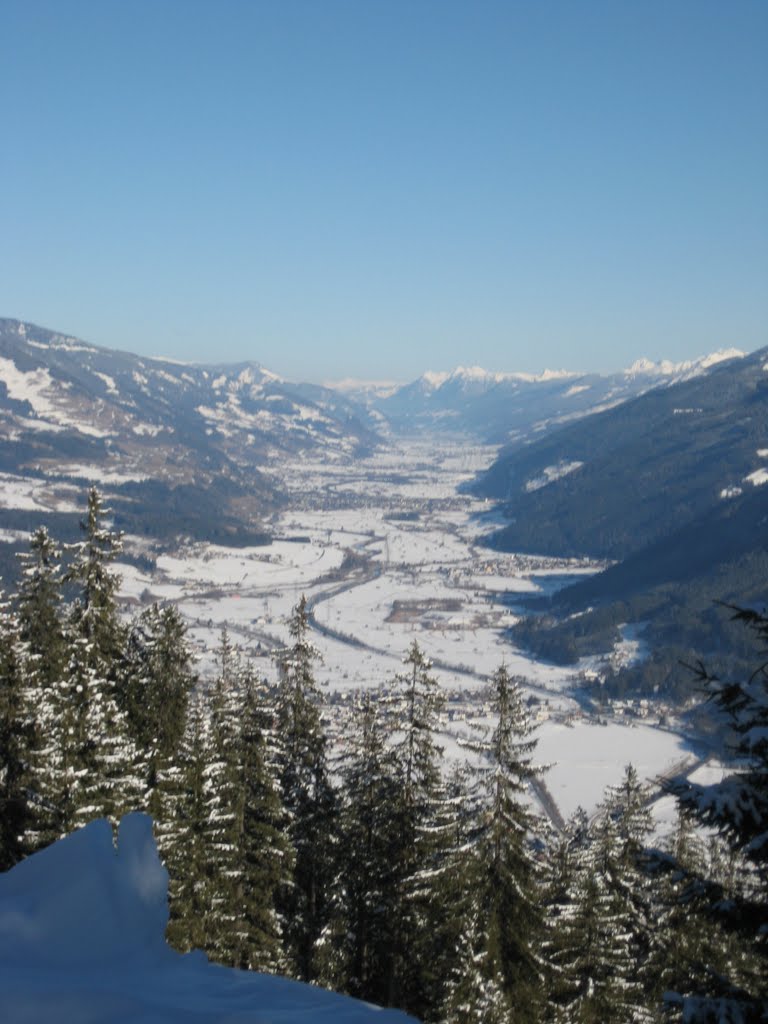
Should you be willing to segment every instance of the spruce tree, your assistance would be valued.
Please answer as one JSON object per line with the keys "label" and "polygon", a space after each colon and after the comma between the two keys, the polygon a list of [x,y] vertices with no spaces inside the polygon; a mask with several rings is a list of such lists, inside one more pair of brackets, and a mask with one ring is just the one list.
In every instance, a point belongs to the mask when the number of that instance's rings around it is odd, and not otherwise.
{"label": "spruce tree", "polygon": [[479,761],[471,768],[479,814],[471,839],[471,851],[465,868],[469,899],[461,956],[454,968],[444,1010],[445,1020],[462,1024],[481,1020],[479,1009],[472,1010],[471,992],[484,993],[477,1006],[486,1004],[493,1015],[503,1015],[506,1006],[514,1005],[516,1019],[532,1023],[539,1020],[542,997],[543,969],[539,949],[543,928],[538,889],[538,870],[532,842],[539,825],[525,799],[530,782],[543,770],[532,763],[536,742],[531,736],[533,729],[523,701],[521,689],[502,665],[493,676],[490,691],[495,726],[489,739],[470,744]]}
{"label": "spruce tree", "polygon": [[428,1008],[432,986],[430,979],[433,937],[428,912],[434,903],[442,849],[447,845],[447,829],[443,830],[441,816],[443,791],[441,769],[442,750],[436,739],[439,717],[445,701],[437,680],[431,673],[431,664],[414,640],[403,662],[405,668],[394,679],[394,693],[386,703],[389,714],[389,729],[394,738],[392,748],[396,763],[397,791],[395,797],[397,844],[393,852],[397,888],[396,927],[392,936],[392,952],[386,984],[386,1004],[403,1008],[422,1017]]}
{"label": "spruce tree", "polygon": [[662,847],[664,853],[676,867],[654,878],[652,912],[655,925],[647,972],[651,981],[651,1005],[656,1007],[656,1016],[661,1022],[670,1020],[670,1012],[662,1006],[666,992],[705,991],[713,974],[722,976],[727,972],[729,962],[738,957],[738,941],[725,931],[688,897],[688,881],[693,876],[723,876],[719,868],[721,839],[710,837],[709,848],[696,829],[691,813],[679,808],[675,830]]}
{"label": "spruce tree", "polygon": [[[768,806],[768,669],[763,662],[747,680],[723,681],[699,666],[697,672],[715,712],[730,729],[730,745],[737,767],[717,783],[706,785],[679,778],[666,782],[664,788],[677,798],[679,804],[698,824],[716,830],[732,854],[735,871],[718,876],[711,865],[702,872],[683,870],[686,883],[680,898],[702,912],[741,942],[741,954],[734,954],[725,970],[711,970],[704,985],[688,985],[670,998],[670,1003],[689,1024],[705,1024],[717,1020],[756,1022],[768,1019]],[[753,631],[763,646],[768,638],[768,615],[751,610],[734,608],[734,617]],[[660,871],[682,871],[682,866],[674,858],[659,852],[650,864]]]}
{"label": "spruce tree", "polygon": [[282,803],[287,815],[287,829],[295,860],[292,886],[282,897],[280,909],[285,922],[287,951],[294,972],[301,980],[313,980],[316,972],[315,964],[316,944],[328,922],[333,871],[336,807],[327,764],[327,743],[320,712],[322,698],[314,677],[313,666],[320,656],[310,639],[306,600],[303,596],[288,622],[292,644],[278,656],[279,678],[277,692],[278,777]]}
{"label": "spruce tree", "polygon": [[617,852],[616,834],[611,819],[603,815],[586,831],[580,826],[565,840],[570,849],[559,851],[560,868],[566,870],[567,885],[562,888],[558,899],[549,906],[549,935],[545,949],[553,971],[550,977],[548,1019],[559,1024],[598,1024],[607,1021],[623,1024],[646,1019],[645,1011],[637,1009],[639,986],[634,976],[633,935],[623,902],[618,895],[613,881]]}
{"label": "spruce tree", "polygon": [[556,847],[550,866],[550,878],[547,890],[547,936],[544,950],[550,966],[547,1018],[558,1024],[593,1024],[607,1019],[622,1024],[650,1021],[652,1001],[649,965],[652,925],[648,887],[637,863],[651,828],[646,792],[631,765],[627,767],[621,785],[609,788],[593,822],[589,823],[583,810],[571,823]]}
{"label": "spruce tree", "polygon": [[101,496],[96,488],[89,489],[86,517],[80,523],[83,539],[73,546],[74,557],[65,577],[66,581],[77,585],[79,591],[71,611],[70,620],[74,633],[85,640],[88,646],[88,664],[106,674],[115,674],[125,643],[124,630],[117,615],[116,596],[120,581],[119,576],[110,569],[111,564],[122,550],[122,535],[105,527],[104,520],[110,510],[104,507]]}
{"label": "spruce tree", "polygon": [[176,755],[184,730],[189,696],[196,682],[193,652],[186,638],[186,627],[180,613],[172,606],[161,608],[154,603],[132,622],[127,640],[122,697],[131,735],[138,749],[145,752],[150,812],[155,813],[154,793],[159,774]]}
{"label": "spruce tree", "polygon": [[[93,665],[91,645],[84,637],[76,637],[72,641],[66,694],[74,700],[75,728],[79,744],[73,754],[78,783],[72,794],[74,798],[74,827],[80,827],[97,817],[107,817],[115,827],[123,815],[130,811],[144,808],[146,801],[146,770],[130,734],[127,718],[118,701],[117,687],[113,678],[103,672],[107,667]],[[62,737],[62,745],[69,748],[69,740]]]}
{"label": "spruce tree", "polygon": [[121,537],[103,526],[106,511],[96,488],[89,489],[87,515],[80,525],[85,537],[75,548],[75,555],[65,578],[79,587],[71,609],[65,634],[68,645],[68,665],[52,699],[56,715],[57,765],[52,782],[64,829],[80,826],[95,817],[106,816],[115,824],[125,812],[144,806],[146,769],[140,763],[126,717],[121,673],[126,632],[119,619],[115,601],[120,579],[109,567],[121,548]]}
{"label": "spruce tree", "polygon": [[41,526],[30,536],[30,551],[20,554],[21,576],[16,603],[18,614],[20,638],[26,647],[27,669],[34,673],[41,688],[46,689],[59,680],[66,664],[67,654],[62,619],[60,550],[49,535],[46,528]]}
{"label": "spruce tree", "polygon": [[339,819],[338,871],[329,923],[324,931],[318,951],[319,980],[328,986],[375,1003],[384,1003],[388,996],[386,981],[392,970],[393,938],[397,931],[398,895],[396,874],[398,834],[396,761],[387,744],[387,733],[381,716],[370,695],[365,695],[354,708],[339,765],[342,782],[342,801]]}
{"label": "spruce tree", "polygon": [[25,678],[21,651],[20,628],[16,617],[4,601],[0,605],[0,870],[6,870],[16,864],[25,853],[24,835],[29,823],[29,750],[31,743],[31,725],[27,707]]}
{"label": "spruce tree", "polygon": [[169,922],[166,936],[172,946],[182,952],[205,947],[207,939],[207,917],[210,906],[210,882],[208,874],[206,775],[209,753],[207,718],[202,697],[194,696],[188,704],[185,726],[178,752],[173,761],[162,766],[158,779],[155,827],[159,851],[169,871]]}
{"label": "spruce tree", "polygon": [[242,852],[244,868],[244,926],[246,935],[247,963],[242,965],[252,969],[269,972],[284,972],[288,966],[284,946],[285,923],[277,909],[292,883],[294,866],[290,846],[282,829],[284,814],[271,764],[275,741],[266,685],[247,669],[243,674],[240,707],[240,742],[242,781],[244,786]]}
{"label": "spruce tree", "polygon": [[282,946],[282,923],[275,905],[290,883],[291,854],[280,830],[282,807],[267,766],[267,744],[263,729],[264,710],[260,700],[262,690],[230,644],[226,632],[222,636],[219,673],[209,699],[209,755],[204,774],[204,791],[207,812],[206,837],[210,901],[206,948],[216,961],[238,967],[274,971],[286,966]]}

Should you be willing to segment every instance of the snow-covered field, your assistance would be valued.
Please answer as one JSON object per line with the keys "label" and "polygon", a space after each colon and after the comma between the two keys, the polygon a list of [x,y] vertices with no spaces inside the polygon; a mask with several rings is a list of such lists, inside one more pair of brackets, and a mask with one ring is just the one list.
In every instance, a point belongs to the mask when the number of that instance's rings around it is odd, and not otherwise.
{"label": "snow-covered field", "polygon": [[[293,493],[292,507],[269,524],[275,541],[265,546],[233,549],[215,545],[193,545],[159,557],[152,575],[124,565],[122,594],[135,605],[151,600],[174,601],[187,620],[203,674],[212,669],[221,628],[257,660],[263,674],[274,679],[275,667],[269,652],[288,642],[287,619],[303,593],[309,602],[316,644],[322,656],[315,675],[330,692],[376,687],[392,681],[413,639],[429,657],[444,689],[481,697],[490,675],[502,662],[545,707],[538,756],[543,763],[555,762],[547,783],[565,818],[580,804],[593,810],[607,784],[619,781],[624,765],[632,760],[642,777],[652,778],[684,758],[682,740],[650,726],[563,724],[580,710],[569,693],[575,672],[533,660],[511,644],[506,630],[516,621],[515,594],[546,592],[576,574],[593,572],[598,566],[581,561],[497,553],[480,545],[481,538],[500,525],[499,516],[488,503],[459,492],[457,488],[493,460],[495,448],[404,441],[363,461],[281,466],[281,481]],[[646,653],[631,626],[612,658],[637,659]],[[449,726],[445,741],[453,758],[462,754],[453,738],[462,728],[458,722]]]}

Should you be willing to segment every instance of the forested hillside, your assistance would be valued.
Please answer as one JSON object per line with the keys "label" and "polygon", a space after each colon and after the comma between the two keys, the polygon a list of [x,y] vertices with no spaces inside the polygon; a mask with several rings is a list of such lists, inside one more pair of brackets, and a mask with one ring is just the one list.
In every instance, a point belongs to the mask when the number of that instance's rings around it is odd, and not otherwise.
{"label": "forested hillside", "polygon": [[648,654],[627,665],[606,660],[591,687],[595,698],[634,696],[665,699],[682,706],[696,696],[693,678],[680,665],[694,649],[723,671],[746,671],[749,654],[719,604],[743,600],[762,607],[768,598],[765,534],[768,519],[768,396],[767,349],[716,366],[699,378],[654,391],[502,455],[474,487],[477,493],[502,497],[509,522],[490,541],[497,548],[535,552],[586,554],[617,560],[609,568],[541,600],[518,600],[531,614],[512,629],[512,638],[537,656],[563,664],[576,664],[581,656],[609,655],[629,623]]}
{"label": "forested hillside", "polygon": [[649,393],[555,431],[542,440],[503,452],[494,465],[473,484],[475,494],[502,500],[509,522],[493,541],[502,549],[560,555],[567,554],[623,559],[711,515],[726,502],[737,506],[768,478],[768,374],[764,369],[768,350],[761,350],[747,357],[719,364],[700,377]]}
{"label": "forested hillside", "polygon": [[[739,771],[705,789],[677,779],[668,784],[687,812],[663,850],[652,851],[649,794],[629,766],[590,821],[581,812],[556,833],[535,814],[527,790],[544,770],[536,761],[536,741],[521,687],[502,665],[494,674],[486,694],[492,728],[467,740],[468,764],[449,772],[436,733],[444,697],[428,662],[414,641],[388,691],[349,702],[350,725],[340,749],[329,746],[304,598],[292,612],[289,644],[277,654],[278,682],[268,686],[222,633],[214,679],[199,685],[181,618],[172,607],[149,606],[129,623],[119,620],[115,602],[118,581],[111,567],[122,541],[108,526],[99,493],[91,490],[79,540],[62,566],[59,547],[42,527],[31,536],[18,590],[8,596],[0,617],[0,864],[4,868],[97,816],[116,822],[128,809],[149,809],[171,880],[170,940],[180,951],[197,947],[222,964],[289,974],[380,1004],[401,1007],[434,1024],[543,1024],[661,1021],[663,1000],[680,1020],[705,1023],[716,1009],[730,1020],[758,1021],[768,1008],[765,993],[766,821],[766,672],[728,687],[706,678],[720,712],[740,737]],[[691,816],[722,831],[707,847],[691,829]],[[765,640],[768,622],[752,614],[746,621]]]}

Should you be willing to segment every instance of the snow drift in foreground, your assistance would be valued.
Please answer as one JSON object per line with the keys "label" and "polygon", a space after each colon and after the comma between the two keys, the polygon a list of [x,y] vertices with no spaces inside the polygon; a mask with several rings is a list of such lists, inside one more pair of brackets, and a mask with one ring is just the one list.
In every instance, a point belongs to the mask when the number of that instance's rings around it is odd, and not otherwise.
{"label": "snow drift in foreground", "polygon": [[163,939],[167,922],[167,872],[159,860],[152,833],[151,818],[133,813],[121,821],[116,848],[110,825],[104,820],[95,821],[0,875],[0,1020],[16,1024],[171,1024],[331,1024],[405,1024],[412,1019],[397,1011],[379,1009],[348,998],[285,979],[211,965],[202,953],[178,954]]}

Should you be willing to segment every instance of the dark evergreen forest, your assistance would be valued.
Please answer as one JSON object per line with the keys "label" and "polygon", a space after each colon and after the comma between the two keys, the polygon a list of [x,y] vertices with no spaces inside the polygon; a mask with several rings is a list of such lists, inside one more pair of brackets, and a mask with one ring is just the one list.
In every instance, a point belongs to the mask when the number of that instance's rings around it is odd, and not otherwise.
{"label": "dark evergreen forest", "polygon": [[[701,666],[697,678],[733,752],[732,769],[718,785],[703,787],[676,778],[665,785],[678,800],[679,824],[664,848],[653,848],[648,790],[629,765],[591,818],[581,811],[559,831],[534,814],[526,790],[544,768],[536,763],[536,741],[519,682],[500,666],[488,687],[494,727],[466,744],[472,756],[463,770],[447,771],[436,733],[443,700],[437,679],[416,642],[405,654],[402,670],[383,694],[368,692],[351,707],[343,743],[331,750],[304,599],[293,609],[289,645],[277,655],[278,682],[270,686],[222,633],[214,680],[198,681],[183,621],[173,607],[150,606],[128,623],[117,614],[115,560],[121,536],[108,528],[100,495],[92,489],[80,537],[62,550],[43,527],[32,532],[15,593],[5,595],[0,613],[0,868],[4,869],[97,816],[116,822],[128,810],[148,810],[170,878],[169,941],[180,950],[199,948],[221,964],[288,975],[380,1004],[399,1007],[432,1024],[629,1024],[633,1022],[755,1022],[768,1020],[768,670],[718,678]],[[768,620],[758,612],[732,611],[737,629],[766,646]]]}

